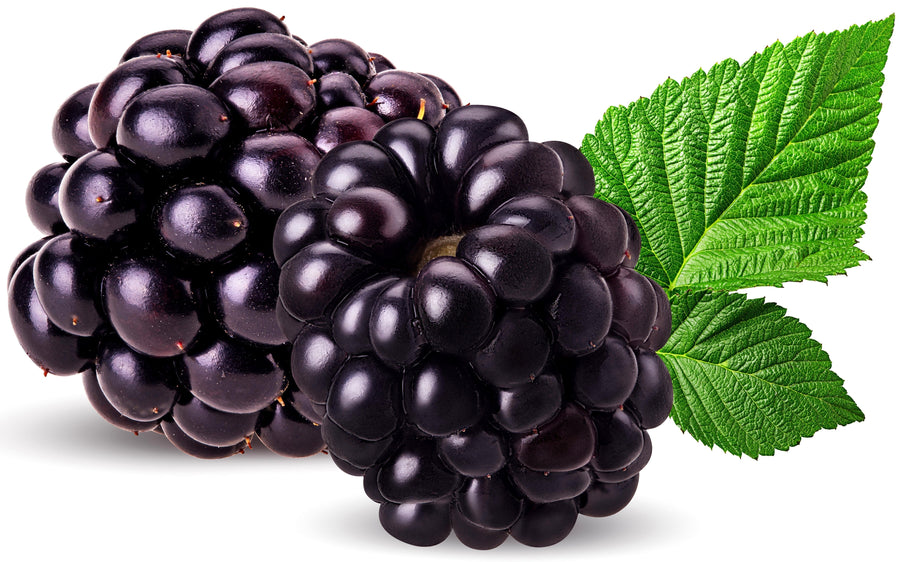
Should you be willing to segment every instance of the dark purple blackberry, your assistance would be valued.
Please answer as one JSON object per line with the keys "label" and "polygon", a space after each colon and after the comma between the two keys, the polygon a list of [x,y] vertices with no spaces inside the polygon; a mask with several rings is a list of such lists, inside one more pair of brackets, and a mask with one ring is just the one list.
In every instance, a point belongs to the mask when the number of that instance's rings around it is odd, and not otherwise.
{"label": "dark purple blackberry", "polygon": [[[409,184],[404,171],[376,144],[391,172],[333,208],[329,201],[308,199],[317,190],[312,175],[327,150],[340,156],[342,142],[373,138],[385,121],[418,115],[419,97],[384,117],[363,89],[375,73],[372,56],[351,41],[330,39],[309,45],[290,34],[281,18],[259,9],[243,8],[217,13],[192,30],[167,30],[141,37],[131,45],[105,79],[77,91],[62,103],[52,123],[51,137],[62,159],[37,171],[25,191],[28,216],[45,238],[29,246],[13,262],[8,281],[10,319],[21,346],[45,374],[82,374],[90,402],[103,417],[123,430],[163,432],[178,449],[203,458],[221,458],[242,450],[256,435],[265,446],[286,456],[307,456],[323,450],[322,427],[332,422],[324,415],[327,391],[344,357],[337,344],[356,352],[372,352],[368,317],[377,306],[382,315],[383,353],[390,354],[391,327],[386,319],[394,303],[375,299],[399,277],[388,277],[343,304],[327,297],[357,279],[345,274],[357,262],[360,276],[368,276],[371,268],[344,249],[344,243],[379,257],[411,252],[420,234],[405,226],[418,208],[410,208],[396,189]],[[302,322],[287,312],[279,292],[280,266],[313,241],[321,241],[315,253],[334,267],[334,286],[306,287],[308,310],[335,310],[341,328],[332,347],[312,323]],[[352,171],[331,168],[332,189],[345,189],[352,181]],[[311,345],[306,355],[292,354],[289,342],[304,338]],[[392,235],[393,244],[369,243],[373,232]],[[378,210],[354,225],[354,213],[369,208]],[[425,96],[429,105],[442,103],[435,88]],[[341,241],[337,246],[326,242],[329,232]],[[353,448],[344,454],[359,463]]]}
{"label": "dark purple blackberry", "polygon": [[[324,440],[339,468],[363,476],[367,495],[380,504],[380,523],[392,535],[415,546],[440,543],[453,529],[464,544],[480,549],[494,548],[508,536],[533,547],[560,542],[574,526],[578,513],[599,517],[619,511],[633,496],[638,474],[650,457],[648,429],[662,422],[672,405],[671,380],[655,352],[669,336],[671,317],[664,291],[631,269],[639,242],[627,216],[616,207],[592,198],[594,179],[586,160],[569,144],[529,142],[522,120],[504,109],[486,106],[465,106],[451,110],[435,129],[423,120],[401,119],[390,122],[372,140],[345,144],[324,156],[313,177],[312,196],[288,208],[275,229],[276,251],[281,265],[280,296],[286,314],[301,326],[292,340],[293,377],[309,399],[325,406]],[[401,72],[386,71],[375,76],[371,85]]]}

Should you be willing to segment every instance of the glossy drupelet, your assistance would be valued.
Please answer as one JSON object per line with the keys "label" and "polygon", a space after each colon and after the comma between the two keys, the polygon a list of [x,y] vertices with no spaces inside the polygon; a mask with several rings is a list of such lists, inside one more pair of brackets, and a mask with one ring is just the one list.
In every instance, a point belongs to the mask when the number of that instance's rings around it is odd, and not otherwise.
{"label": "glossy drupelet", "polygon": [[[91,405],[112,424],[129,431],[163,433],[179,449],[202,458],[221,458],[242,450],[255,436],[270,449],[287,456],[307,456],[322,450],[321,424],[325,413],[293,383],[290,347],[280,324],[299,332],[305,326],[289,318],[278,298],[279,251],[273,252],[272,236],[279,213],[313,191],[312,175],[324,152],[350,139],[371,139],[386,120],[417,114],[420,105],[382,116],[364,90],[376,75],[373,56],[349,40],[331,39],[309,45],[290,34],[283,18],[250,7],[215,14],[193,30],[165,30],[142,37],[131,45],[105,79],[77,91],[62,104],[53,121],[52,139],[63,160],[38,170],[26,189],[27,214],[45,238],[27,248],[13,263],[8,284],[11,323],[24,350],[45,374],[82,375]],[[423,83],[438,91],[429,80],[416,74],[412,83],[394,96],[417,95]],[[444,116],[444,101],[439,94],[427,99],[428,115]],[[295,216],[293,237],[302,231],[302,217]],[[447,95],[457,99],[452,89],[435,77]]]}
{"label": "glossy drupelet", "polygon": [[530,142],[524,123],[514,114],[498,107],[470,105],[450,110],[434,128],[423,118],[394,119],[371,140],[347,143],[324,155],[312,179],[312,195],[288,208],[276,225],[274,249],[280,272],[281,323],[292,343],[293,382],[321,412],[324,438],[332,458],[343,471],[362,476],[366,494],[380,505],[379,518],[386,531],[409,544],[424,546],[441,543],[451,532],[472,549],[495,548],[509,536],[529,546],[546,546],[564,539],[580,514],[607,517],[628,504],[652,449],[648,430],[664,422],[672,405],[672,381],[656,352],[668,338],[672,318],[665,292],[633,269],[641,243],[632,218],[613,205],[595,199],[592,168],[576,148],[561,142]]}

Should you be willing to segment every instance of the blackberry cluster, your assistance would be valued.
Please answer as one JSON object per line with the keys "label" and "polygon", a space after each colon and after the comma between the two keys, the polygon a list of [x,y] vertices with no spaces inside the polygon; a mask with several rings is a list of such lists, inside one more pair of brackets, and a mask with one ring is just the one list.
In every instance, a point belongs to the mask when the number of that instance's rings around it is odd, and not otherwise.
{"label": "blackberry cluster", "polygon": [[574,146],[559,142],[532,143],[520,117],[499,107],[469,105],[451,111],[435,128],[427,120],[397,119],[383,126],[370,141],[348,142],[324,155],[312,179],[311,196],[291,206],[279,217],[274,234],[274,255],[280,266],[279,294],[286,313],[281,326],[292,343],[291,364],[294,381],[320,413],[324,439],[332,460],[347,473],[362,476],[366,494],[380,505],[380,522],[390,534],[413,545],[437,545],[453,531],[465,545],[482,550],[499,546],[509,535],[526,545],[546,546],[564,539],[580,514],[606,517],[629,503],[652,449],[647,431],[665,421],[672,405],[672,382],[657,353],[671,332],[671,314],[664,290],[635,271],[641,240],[632,218],[616,206],[596,199],[592,167]]}
{"label": "blackberry cluster", "polygon": [[100,414],[114,425],[135,432],[160,431],[181,450],[198,457],[217,458],[240,452],[254,434],[275,453],[300,457],[321,451],[323,443],[314,405],[291,381],[289,346],[276,318],[288,316],[277,304],[279,269],[272,252],[272,235],[279,212],[312,192],[311,176],[322,155],[346,142],[371,138],[384,123],[402,117],[418,117],[434,125],[459,101],[453,89],[439,79],[394,69],[389,61],[343,39],[329,39],[310,45],[290,34],[282,19],[259,9],[236,9],[213,15],[193,31],[171,29],[136,40],[105,80],[77,91],[58,109],[52,138],[64,161],[39,169],[28,186],[27,209],[31,220],[47,237],[29,246],[14,262],[8,283],[9,307],[13,328],[27,355],[48,374],[82,374],[88,397]]}

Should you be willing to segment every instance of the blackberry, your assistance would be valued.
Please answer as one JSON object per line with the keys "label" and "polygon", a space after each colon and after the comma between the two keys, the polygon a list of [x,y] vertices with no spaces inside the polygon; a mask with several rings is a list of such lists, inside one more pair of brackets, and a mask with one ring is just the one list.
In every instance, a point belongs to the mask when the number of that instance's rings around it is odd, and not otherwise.
{"label": "blackberry", "polygon": [[[51,137],[63,160],[40,169],[29,183],[26,200],[29,217],[45,238],[29,246],[14,262],[8,282],[10,319],[23,349],[46,374],[81,375],[91,404],[110,423],[131,432],[160,431],[178,448],[197,457],[219,458],[242,450],[255,434],[266,447],[288,456],[306,456],[323,450],[321,395],[307,397],[291,375],[292,365],[304,367],[303,359],[292,356],[282,325],[293,340],[314,328],[287,316],[278,298],[279,265],[284,252],[271,244],[277,218],[284,209],[313,192],[312,173],[324,153],[351,139],[371,139],[386,120],[417,116],[420,104],[392,105],[386,114],[371,96],[388,94],[368,87],[377,77],[375,58],[350,40],[330,39],[309,45],[290,34],[282,19],[259,9],[243,8],[215,14],[193,30],[166,30],[137,39],[106,78],[75,92],[57,111]],[[437,121],[447,111],[440,91],[453,92],[442,80],[405,72],[406,82],[393,86],[390,98],[407,101],[428,89],[425,111]],[[307,209],[311,222],[296,211],[283,243],[293,245],[317,233],[302,230],[324,211],[313,205]],[[352,310],[345,310],[347,329],[351,331]],[[322,357],[311,353],[306,359],[314,363]]]}
{"label": "blackberry", "polygon": [[671,378],[655,352],[666,342],[672,325],[665,291],[633,270],[641,240],[631,218],[619,208],[595,198],[592,167],[576,148],[561,142],[533,143],[521,118],[499,107],[469,105],[451,110],[434,128],[426,119],[399,118],[383,126],[371,141],[349,142],[324,155],[312,179],[312,195],[288,208],[276,224],[274,249],[280,266],[280,294],[287,318],[303,327],[291,333],[294,382],[324,414],[323,437],[333,460],[345,472],[362,476],[367,495],[379,504],[382,527],[402,541],[423,546],[442,542],[452,531],[472,549],[495,548],[508,536],[533,547],[562,541],[580,514],[606,517],[628,504],[652,450],[648,431],[665,420],[673,402]]}

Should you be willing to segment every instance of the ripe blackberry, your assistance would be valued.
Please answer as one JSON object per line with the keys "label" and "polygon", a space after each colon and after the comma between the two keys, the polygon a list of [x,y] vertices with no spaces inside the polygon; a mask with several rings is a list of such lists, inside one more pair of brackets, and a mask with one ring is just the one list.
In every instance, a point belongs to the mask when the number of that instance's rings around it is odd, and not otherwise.
{"label": "ripe blackberry", "polygon": [[274,249],[280,266],[280,294],[287,318],[303,327],[292,331],[292,374],[297,387],[323,410],[323,437],[334,462],[347,473],[363,476],[366,494],[380,505],[380,522],[391,535],[416,546],[440,543],[453,530],[464,544],[477,549],[495,548],[509,535],[526,545],[547,546],[565,538],[579,514],[605,517],[628,504],[652,449],[647,430],[664,422],[673,403],[671,379],[656,352],[669,336],[671,317],[665,292],[633,269],[641,241],[629,215],[595,197],[592,168],[576,148],[561,142],[529,142],[525,125],[515,114],[497,107],[469,105],[450,111],[435,128],[423,119],[399,119],[386,124],[371,141],[349,142],[324,155],[312,180],[312,195],[288,208],[276,224]]}
{"label": "ripe blackberry", "polygon": [[[193,30],[165,30],[137,39],[106,78],[76,92],[58,109],[51,137],[64,161],[39,169],[27,187],[27,214],[46,238],[28,247],[14,262],[9,281],[9,308],[13,327],[25,352],[47,373],[82,376],[91,403],[110,423],[132,432],[159,431],[186,453],[205,458],[228,456],[241,450],[255,434],[271,450],[289,456],[306,456],[322,450],[322,410],[293,383],[290,348],[280,324],[298,332],[306,328],[287,316],[278,299],[279,254],[272,251],[272,236],[279,213],[313,191],[312,173],[324,153],[350,139],[370,139],[386,120],[417,115],[420,105],[383,114],[368,93],[369,82],[378,77],[371,55],[352,42],[334,38],[309,45],[291,35],[282,19],[262,10],[245,8],[215,14]],[[408,73],[412,79],[391,90],[397,100],[431,88],[425,111],[437,120],[446,113],[440,91],[451,91],[442,81]]]}

